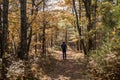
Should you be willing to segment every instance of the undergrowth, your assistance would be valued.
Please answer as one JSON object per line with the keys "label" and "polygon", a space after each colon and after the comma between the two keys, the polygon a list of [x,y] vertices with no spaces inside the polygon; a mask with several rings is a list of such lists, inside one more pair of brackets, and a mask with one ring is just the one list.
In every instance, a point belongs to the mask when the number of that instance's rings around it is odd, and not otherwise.
{"label": "undergrowth", "polygon": [[120,49],[119,51],[120,45],[119,47],[120,43],[117,43],[120,41],[116,42],[115,41],[115,40],[119,40],[120,39],[115,37],[117,36],[113,37],[110,39],[106,39],[108,40],[104,41],[102,46],[101,46],[96,50],[91,51],[89,55],[90,55],[89,60],[89,65],[88,63],[90,76],[92,76],[91,80],[119,80],[120,72]]}

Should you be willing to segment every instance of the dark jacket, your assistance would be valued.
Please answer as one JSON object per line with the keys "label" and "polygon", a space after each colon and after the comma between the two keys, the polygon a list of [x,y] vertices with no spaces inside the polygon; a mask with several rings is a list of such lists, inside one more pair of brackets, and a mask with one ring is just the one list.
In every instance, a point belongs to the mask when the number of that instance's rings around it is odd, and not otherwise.
{"label": "dark jacket", "polygon": [[67,47],[65,43],[64,42],[61,46],[63,52],[66,52]]}

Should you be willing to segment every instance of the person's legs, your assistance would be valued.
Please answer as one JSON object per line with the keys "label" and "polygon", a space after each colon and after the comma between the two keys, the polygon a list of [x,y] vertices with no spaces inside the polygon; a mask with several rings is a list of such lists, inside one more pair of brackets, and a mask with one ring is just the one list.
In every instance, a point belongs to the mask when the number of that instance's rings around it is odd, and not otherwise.
{"label": "person's legs", "polygon": [[66,50],[63,49],[62,53],[63,51],[63,60],[67,59],[66,58]]}
{"label": "person's legs", "polygon": [[66,60],[66,52],[64,52],[64,57]]}
{"label": "person's legs", "polygon": [[64,51],[63,53],[63,61],[64,59]]}
{"label": "person's legs", "polygon": [[63,52],[63,60],[67,59],[66,58],[66,52]]}
{"label": "person's legs", "polygon": [[63,52],[63,60],[67,59],[66,58],[66,52]]}

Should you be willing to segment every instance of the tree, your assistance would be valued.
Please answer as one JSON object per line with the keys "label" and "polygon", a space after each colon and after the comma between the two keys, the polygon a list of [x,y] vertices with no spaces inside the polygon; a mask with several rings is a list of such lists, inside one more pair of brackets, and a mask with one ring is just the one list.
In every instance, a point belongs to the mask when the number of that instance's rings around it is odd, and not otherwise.
{"label": "tree", "polygon": [[46,37],[45,39],[46,33],[45,34],[46,27],[45,14],[45,0],[43,0],[43,24],[42,35],[43,33],[42,40],[42,55],[46,55]]}
{"label": "tree", "polygon": [[[86,12],[86,16],[88,20],[87,30],[89,33],[92,28],[92,24],[91,17],[92,19],[91,14],[91,0],[87,1],[89,0],[82,0],[84,4]],[[88,44],[87,48],[87,51],[91,50],[93,46],[92,40],[90,36],[89,35],[88,42],[87,46]]]}
{"label": "tree", "polygon": [[8,64],[6,55],[7,55],[9,51],[8,50],[8,12],[9,4],[9,0],[4,0],[3,3],[3,21],[2,34],[2,48],[1,46],[2,50],[2,54],[1,52],[2,56],[2,79],[6,80],[8,78],[6,76],[7,72],[7,68]]}
{"label": "tree", "polygon": [[20,31],[21,29],[20,43],[20,48],[18,53],[18,57],[21,59],[28,59],[27,46],[27,28],[28,30],[27,22],[26,9],[26,0],[20,0],[20,9],[21,23],[21,27]]}
{"label": "tree", "polygon": [[93,28],[95,31],[94,35],[95,33],[95,37],[93,39],[93,44],[94,42],[93,47],[93,49],[96,49],[97,45],[96,47],[96,38],[97,34],[96,33],[96,29],[97,17],[97,0],[94,1],[93,10],[93,14],[94,20],[93,24],[94,28]]}
{"label": "tree", "polygon": [[3,52],[2,49],[3,51],[2,46],[2,7],[1,6],[2,4],[0,2],[0,58],[2,58],[2,54]]}
{"label": "tree", "polygon": [[[82,0],[84,4],[86,13],[86,17],[88,22],[87,27],[87,32],[89,33],[88,37],[88,41],[87,46],[88,44],[87,49],[88,53],[89,51],[95,49],[95,45],[96,43],[94,39],[95,39],[95,35],[94,37],[95,33],[90,33],[96,29],[96,24],[95,26],[96,22],[96,17],[97,9],[96,11],[97,7],[97,0],[93,1],[93,2],[92,4],[92,0]],[[93,20],[94,18],[94,22]],[[94,4],[93,5],[93,3],[94,3]],[[92,17],[92,15],[93,15],[93,16]],[[93,19],[92,20],[92,18],[93,18]]]}
{"label": "tree", "polygon": [[87,54],[86,48],[84,42],[84,41],[81,36],[82,36],[81,27],[79,24],[79,18],[76,8],[75,0],[73,0],[73,8],[75,12],[76,20],[76,24],[79,35],[80,41],[80,45],[78,46],[81,46],[81,44],[84,52],[84,54]]}

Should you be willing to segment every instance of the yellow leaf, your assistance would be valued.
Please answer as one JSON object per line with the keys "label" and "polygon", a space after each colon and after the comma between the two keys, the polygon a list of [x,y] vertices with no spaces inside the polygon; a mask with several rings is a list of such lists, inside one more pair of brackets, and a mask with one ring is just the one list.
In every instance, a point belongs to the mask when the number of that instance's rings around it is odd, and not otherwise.
{"label": "yellow leaf", "polygon": [[115,35],[115,31],[113,31],[112,34]]}

